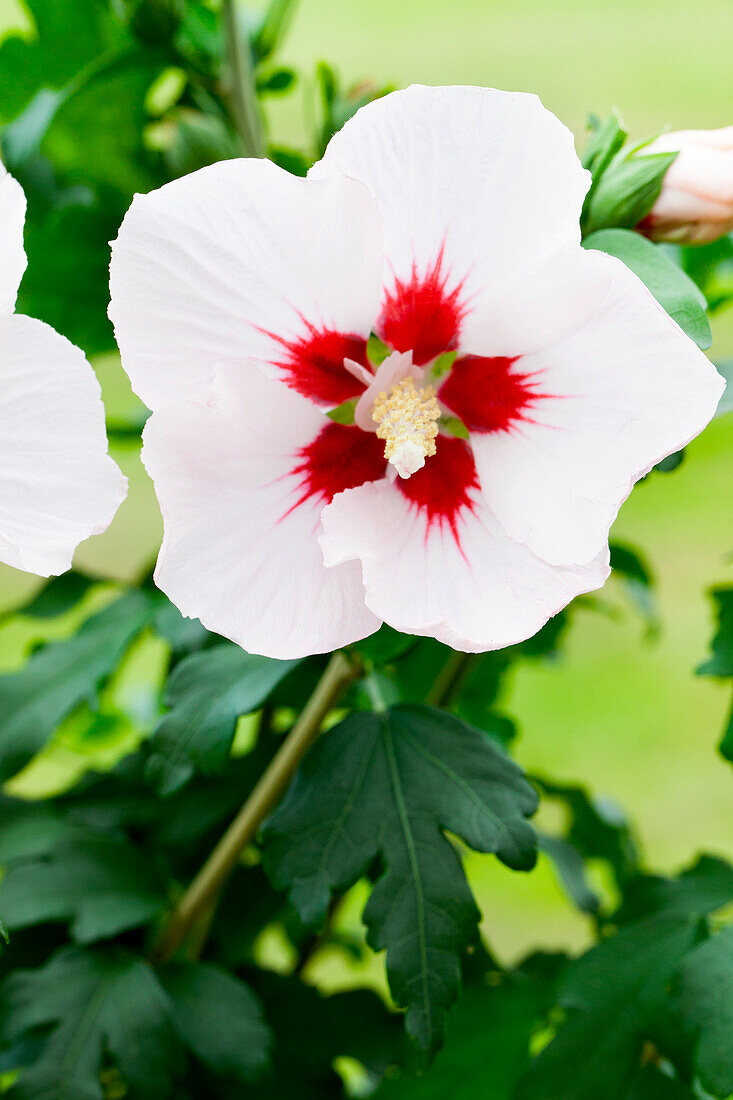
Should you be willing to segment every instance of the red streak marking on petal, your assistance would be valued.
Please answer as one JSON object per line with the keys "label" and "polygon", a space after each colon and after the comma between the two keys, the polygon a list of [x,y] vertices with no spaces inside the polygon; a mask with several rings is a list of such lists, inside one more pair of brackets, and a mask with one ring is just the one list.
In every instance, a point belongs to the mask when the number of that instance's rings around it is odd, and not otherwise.
{"label": "red streak marking on petal", "polygon": [[329,329],[319,329],[305,321],[307,330],[305,334],[290,341],[273,333],[266,333],[285,348],[286,354],[283,360],[273,360],[284,372],[283,381],[299,393],[315,402],[333,407],[362,393],[364,387],[344,366],[344,359],[348,357],[370,369],[367,354],[366,340],[357,335],[343,333]]}
{"label": "red streak marking on petal", "polygon": [[412,351],[414,364],[422,365],[444,352],[457,348],[460,327],[465,311],[459,301],[462,283],[449,292],[446,288],[448,274],[442,274],[443,254],[442,248],[437,259],[424,275],[419,275],[413,262],[410,279],[404,281],[397,279],[393,289],[387,292],[377,326],[377,333],[384,342],[399,352]]}
{"label": "red streak marking on petal", "polygon": [[479,487],[473,456],[469,445],[460,438],[440,436],[436,442],[436,454],[426,460],[425,465],[408,479],[398,479],[396,485],[406,498],[418,509],[425,513],[428,521],[427,531],[436,524],[449,527],[459,547],[460,541],[458,526],[459,515],[466,509],[473,510],[471,491]]}
{"label": "red streak marking on petal", "polygon": [[373,433],[363,431],[356,427],[328,422],[312,442],[297,453],[298,462],[291,473],[301,478],[302,495],[292,508],[296,507],[311,497],[316,497],[328,504],[337,493],[384,477],[386,466],[383,442]]}
{"label": "red streak marking on petal", "polygon": [[528,419],[527,415],[538,395],[534,393],[531,375],[513,372],[511,368],[518,358],[466,356],[456,360],[448,377],[439,391],[440,400],[457,414],[470,431],[489,432],[508,430],[519,421]]}

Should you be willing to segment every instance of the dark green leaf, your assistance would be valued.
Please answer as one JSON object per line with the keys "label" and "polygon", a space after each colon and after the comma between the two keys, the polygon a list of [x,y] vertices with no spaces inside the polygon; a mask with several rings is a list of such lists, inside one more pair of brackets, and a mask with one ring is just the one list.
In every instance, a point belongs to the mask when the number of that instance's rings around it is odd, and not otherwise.
{"label": "dark green leaf", "polygon": [[256,85],[258,95],[282,94],[292,89],[296,82],[297,78],[295,71],[289,68],[279,67],[266,72],[258,71]]}
{"label": "dark green leaf", "polygon": [[92,0],[26,0],[37,32],[30,40],[16,35],[6,38],[0,47],[0,117],[7,119],[14,118],[41,87],[60,89],[91,61],[107,50],[119,40],[122,29],[116,22],[105,5]]}
{"label": "dark green leaf", "polygon": [[687,952],[694,947],[704,933],[700,922],[710,912],[733,900],[733,869],[717,860],[701,860],[695,867],[648,895],[642,910],[649,914],[601,942],[570,966],[560,991],[560,1002],[567,1016],[551,1043],[541,1053],[525,1077],[517,1094],[518,1100],[620,1100],[631,1086],[645,1040],[653,1030],[654,1020],[665,1000],[668,981]]}
{"label": "dark green leaf", "polygon": [[198,620],[184,617],[176,607],[166,599],[160,607],[155,616],[153,625],[156,633],[167,641],[174,655],[179,656],[201,649],[209,640],[216,637],[208,632]]}
{"label": "dark green leaf", "polygon": [[52,801],[27,801],[2,795],[0,799],[0,865],[5,865],[16,860],[47,855],[64,842],[77,839],[83,836],[83,829],[67,820]]}
{"label": "dark green leaf", "polygon": [[348,1056],[357,1060],[370,1071],[380,1074],[403,1053],[403,1031],[400,1019],[388,1011],[375,993],[365,990],[350,990],[324,997],[316,988],[294,978],[256,969],[251,976],[265,1008],[265,1015],[273,1030],[272,1069],[246,1094],[247,1100],[302,1100],[327,1100],[344,1097],[343,1086],[331,1067],[338,1056]]}
{"label": "dark green leaf", "polygon": [[305,177],[311,165],[312,161],[302,153],[295,149],[279,146],[271,146],[268,153],[269,158],[280,167],[294,175],[301,177]]}
{"label": "dark green leaf", "polygon": [[601,229],[617,228],[633,229],[648,214],[660,192],[665,173],[676,157],[676,152],[631,156],[619,155],[607,168],[589,195],[581,222],[585,237]]}
{"label": "dark green leaf", "polygon": [[241,151],[236,139],[222,118],[186,107],[177,107],[171,110],[156,132],[159,143],[164,156],[169,175],[176,178],[222,160],[236,158]]}
{"label": "dark green leaf", "polygon": [[673,262],[662,249],[637,233],[627,229],[611,228],[594,232],[584,239],[583,246],[588,249],[598,250],[618,258],[633,272],[637,275],[665,310],[694,341],[701,348],[708,348],[712,342],[712,334],[706,312],[707,304],[704,296],[697,286],[678,265]]}
{"label": "dark green leaf", "polygon": [[477,850],[494,853],[510,867],[525,871],[535,863],[535,835],[526,818],[536,808],[536,796],[518,768],[484,735],[453,717],[427,707],[397,707],[383,714],[354,714],[320,740],[307,757],[289,793],[264,829],[267,865],[276,884],[289,889],[293,905],[307,923],[323,920],[330,897],[350,887],[380,855],[384,866],[364,913],[372,947],[386,950],[391,989],[397,1003],[407,1008],[407,1030],[429,1051],[439,1043],[446,1009],[456,997],[460,977],[459,952],[475,938],[478,914],[454,848],[441,831],[446,828]]}
{"label": "dark green leaf", "polygon": [[663,993],[665,983],[684,954],[696,941],[695,922],[683,917],[659,917],[631,926],[593,949],[571,966],[560,993],[560,1002],[568,1015],[556,1036],[539,1056],[523,1081],[517,1093],[518,1100],[619,1100],[631,1082],[656,1005]]}
{"label": "dark green leaf", "polygon": [[656,633],[659,628],[659,613],[654,591],[655,582],[649,566],[640,553],[631,547],[617,543],[610,543],[610,562],[613,572],[622,582],[632,602],[646,621],[649,633]]}
{"label": "dark green leaf", "polygon": [[733,868],[724,860],[703,854],[696,863],[673,879],[655,875],[640,876],[628,885],[621,905],[613,917],[614,923],[623,924],[658,914],[687,917],[694,919],[714,911],[727,904],[733,897]]}
{"label": "dark green leaf", "polygon": [[169,794],[183,786],[197,770],[210,776],[226,767],[238,718],[260,707],[275,686],[297,663],[250,655],[232,643],[225,643],[184,659],[175,669],[168,683],[164,701],[172,709],[160,722],[153,735],[147,777],[160,793]]}
{"label": "dark green leaf", "polygon": [[40,970],[15,972],[3,983],[0,1028],[5,1043],[32,1034],[40,1027],[51,1027],[50,1035],[37,1060],[25,1070],[7,1094],[10,1100],[104,1100],[99,1074],[110,1056],[131,1095],[140,1100],[158,1100],[171,1094],[172,1079],[181,1069],[180,1047],[170,1020],[168,1000],[151,968],[144,961],[115,950],[92,951],[66,947]]}
{"label": "dark green leaf", "polygon": [[173,36],[177,30],[186,5],[186,0],[126,0],[131,9],[130,23],[132,30],[142,41],[154,44],[166,44]]}
{"label": "dark green leaf", "polygon": [[733,924],[701,944],[686,957],[677,975],[673,997],[673,1013],[679,1020],[682,1029],[693,1036],[695,1070],[705,1089],[716,1097],[725,1098],[733,1093]]}
{"label": "dark green leaf", "polygon": [[639,1073],[635,1079],[630,1091],[624,1100],[699,1100],[686,1084],[654,1066],[646,1066]]}
{"label": "dark green leaf", "polygon": [[151,616],[152,602],[140,592],[130,592],[87,620],[76,635],[66,640],[50,643],[34,655],[21,671],[0,676],[0,712],[4,716],[0,728],[0,778],[6,779],[20,770],[36,752],[42,748],[61,721],[81,702],[94,702],[98,688],[114,669],[131,642],[141,631]]}
{"label": "dark green leaf", "polygon": [[618,883],[621,888],[639,872],[639,853],[634,835],[621,810],[610,800],[594,797],[581,787],[554,783],[537,777],[536,781],[545,796],[562,801],[568,809],[569,817],[565,839],[584,859],[600,859],[606,861],[611,867]]}
{"label": "dark green leaf", "polygon": [[710,592],[716,608],[717,631],[711,644],[712,656],[697,669],[698,674],[722,677],[733,677],[733,587],[716,589]]}
{"label": "dark green leaf", "polygon": [[115,237],[129,200],[106,190],[96,199],[87,189],[66,203],[49,207],[29,196],[29,214],[25,228],[25,245],[29,264],[21,286],[18,301],[18,311],[42,318],[90,354],[107,351],[114,346],[113,330],[106,314],[109,297],[109,241]]}
{"label": "dark green leaf", "polygon": [[669,455],[656,464],[654,468],[654,472],[668,473],[672,472],[678,468],[684,460],[685,452],[684,448],[680,450]]}
{"label": "dark green leaf", "polygon": [[733,763],[733,706],[731,709],[730,716],[719,747],[722,756]]}
{"label": "dark green leaf", "polygon": [[539,839],[539,847],[551,860],[555,866],[560,879],[567,893],[577,907],[584,913],[597,913],[600,907],[600,899],[591,886],[588,879],[584,859],[580,852],[564,838],[540,834]]}
{"label": "dark green leaf", "polygon": [[47,854],[15,860],[6,870],[0,882],[0,911],[10,930],[50,921],[71,920],[71,935],[77,942],[86,943],[112,936],[123,930],[144,925],[165,906],[165,895],[147,856],[124,841],[102,836],[88,836],[83,839],[55,845]]}
{"label": "dark green leaf", "polygon": [[357,643],[356,647],[363,656],[377,665],[386,664],[401,656],[414,646],[417,640],[413,636],[401,633],[384,623],[375,633]]}
{"label": "dark green leaf", "polygon": [[181,1038],[194,1055],[218,1073],[231,1075],[246,1081],[259,1073],[267,1062],[271,1039],[270,1033],[262,1018],[261,1006],[249,987],[240,980],[215,965],[200,963],[182,963],[170,967],[162,976],[163,983],[170,997],[174,1024]]}
{"label": "dark green leaf", "polygon": [[529,1062],[530,1040],[541,1018],[552,989],[551,983],[530,980],[520,975],[516,978],[506,976],[500,985],[490,986],[483,984],[469,986],[449,1018],[445,1046],[433,1065],[423,1074],[415,1076],[404,1073],[386,1081],[375,1093],[375,1100],[472,1100],[511,1100],[516,1084]]}
{"label": "dark green leaf", "polygon": [[35,596],[24,606],[15,610],[14,613],[34,618],[45,619],[61,616],[77,605],[95,583],[93,579],[77,572],[70,570],[44,584]]}

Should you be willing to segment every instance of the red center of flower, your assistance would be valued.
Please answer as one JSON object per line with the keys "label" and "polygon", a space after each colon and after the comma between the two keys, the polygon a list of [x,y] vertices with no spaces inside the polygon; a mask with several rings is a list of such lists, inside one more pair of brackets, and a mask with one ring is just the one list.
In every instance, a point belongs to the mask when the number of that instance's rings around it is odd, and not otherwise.
{"label": "red center of flower", "polygon": [[[386,293],[376,330],[381,339],[394,351],[411,352],[414,364],[423,365],[457,347],[466,305],[461,304],[462,282],[449,288],[449,272],[445,272],[442,249],[434,264],[421,274],[414,264],[409,279],[395,280],[394,287]],[[518,358],[465,356],[457,358],[438,395],[443,405],[457,415],[471,432],[504,432],[527,417],[535,399],[533,377],[517,369]],[[298,478],[302,495],[295,506],[312,497],[328,503],[340,492],[383,478],[386,473],[384,444],[374,433],[329,421],[310,444],[299,451],[293,472]],[[308,324],[304,335],[291,341],[275,337],[287,353],[279,363],[287,384],[311,400],[334,407],[361,394],[365,386],[344,367],[344,358],[355,360],[371,371],[364,338]],[[395,488],[427,518],[427,528],[449,529],[458,543],[460,515],[473,508],[473,493],[479,485],[471,447],[463,439],[443,434],[436,441],[437,452],[428,454],[424,466],[407,477],[396,477]],[[396,422],[408,441],[411,422],[403,429]]]}
{"label": "red center of flower", "polygon": [[443,250],[435,262],[424,274],[419,274],[414,263],[409,280],[396,279],[393,290],[387,291],[376,330],[381,339],[395,350],[402,352],[412,351],[414,364],[423,365],[442,353],[457,348],[461,321],[465,313],[459,301],[462,285],[447,290],[448,274],[443,272]]}
{"label": "red center of flower", "polygon": [[318,329],[306,321],[307,331],[303,336],[290,340],[271,334],[285,349],[285,357],[275,363],[284,370],[284,382],[302,395],[320,404],[333,407],[361,393],[363,386],[344,368],[344,359],[348,358],[368,367],[366,340],[356,335],[345,334],[329,329]]}
{"label": "red center of flower", "polygon": [[439,396],[441,401],[459,416],[469,431],[482,432],[506,431],[519,421],[525,418],[534,396],[532,376],[513,370],[518,358],[467,356],[456,360],[449,375],[440,390]]}
{"label": "red center of flower", "polygon": [[300,486],[304,492],[297,504],[315,496],[329,503],[337,493],[384,477],[386,465],[383,442],[372,433],[364,432],[356,427],[328,422],[312,442],[298,452],[299,463],[293,468],[293,474],[302,476]]}
{"label": "red center of flower", "polygon": [[472,453],[467,443],[459,438],[441,436],[437,442],[436,454],[418,471],[407,480],[399,479],[395,483],[402,494],[417,508],[425,513],[429,529],[436,524],[442,528],[447,525],[459,543],[457,522],[463,510],[472,508],[471,491],[478,488],[478,480]]}

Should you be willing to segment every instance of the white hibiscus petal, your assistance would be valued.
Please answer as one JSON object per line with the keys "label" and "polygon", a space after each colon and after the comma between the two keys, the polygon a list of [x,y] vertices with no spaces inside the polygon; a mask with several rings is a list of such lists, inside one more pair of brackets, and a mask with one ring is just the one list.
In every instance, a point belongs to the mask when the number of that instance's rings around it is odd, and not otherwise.
{"label": "white hibiscus petal", "polygon": [[310,170],[310,179],[347,175],[364,182],[379,203],[384,218],[387,261],[392,272],[387,289],[397,280],[403,283],[432,271],[439,259],[446,295],[460,286],[458,301],[463,313],[460,348],[483,355],[513,354],[541,347],[563,335],[591,313],[604,289],[586,285],[581,267],[579,216],[590,178],[575,154],[572,134],[532,95],[472,87],[410,87],[363,107],[330,142],[323,159]]}
{"label": "white hibiscus petal", "polygon": [[251,652],[279,658],[293,658],[337,648],[372,633],[381,623],[365,606],[359,567],[354,563],[326,569],[318,540],[322,502],[314,497],[303,502],[302,476],[295,473],[299,450],[311,443],[329,421],[307,400],[244,363],[242,370],[220,370],[210,405],[179,401],[155,412],[145,427],[143,459],[155,485],[164,521],[164,538],[155,580],[185,616],[198,617],[210,629],[233,640]]}
{"label": "white hibiscus petal", "polygon": [[474,499],[472,511],[465,510],[456,523],[457,538],[447,525],[429,524],[424,513],[412,506],[394,484],[384,480],[340,493],[324,510],[322,518],[324,558],[331,565],[361,560],[368,607],[395,628],[406,633],[433,636],[458,650],[480,652],[517,643],[531,636],[578,594],[599,588],[609,575],[607,549],[586,567],[554,568],[535,556],[528,548],[511,541],[480,498]]}
{"label": "white hibiscus petal", "polygon": [[0,162],[0,312],[11,312],[14,308],[20,282],[26,267],[26,258],[23,245],[23,230],[26,206],[26,200],[21,187],[7,172]]}
{"label": "white hibiscus petal", "polygon": [[547,561],[560,564],[589,562],[604,544],[611,524],[635,482],[665,456],[681,448],[701,431],[713,415],[725,384],[710,362],[681,331],[638,280],[620,261],[598,254],[613,272],[613,281],[601,308],[579,331],[551,348],[519,359],[515,369],[532,377],[535,392],[551,396],[535,401],[526,418],[507,431],[472,434],[471,441],[482,488],[488,504],[511,537],[526,544]]}
{"label": "white hibiscus petal", "polygon": [[15,567],[43,575],[59,574],[70,566],[73,552],[80,540],[106,529],[124,497],[126,482],[108,453],[99,383],[81,351],[44,323],[19,315],[0,318],[0,559]]}
{"label": "white hibiscus petal", "polygon": [[110,313],[126,370],[138,395],[153,409],[169,401],[187,397],[205,399],[218,365],[240,365],[246,358],[260,359],[275,376],[284,372],[273,364],[284,357],[283,345],[272,337],[295,341],[308,335],[308,326],[366,338],[371,331],[379,306],[383,262],[381,217],[375,203],[361,184],[343,179],[319,183],[296,178],[265,160],[228,160],[203,169],[134,200],[112,249]]}

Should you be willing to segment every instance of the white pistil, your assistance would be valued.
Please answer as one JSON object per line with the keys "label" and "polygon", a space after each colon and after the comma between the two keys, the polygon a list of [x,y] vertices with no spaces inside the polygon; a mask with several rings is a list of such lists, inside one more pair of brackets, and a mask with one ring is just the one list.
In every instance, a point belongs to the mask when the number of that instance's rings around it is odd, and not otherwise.
{"label": "white pistil", "polygon": [[385,441],[385,457],[401,478],[408,478],[425,465],[425,459],[436,453],[435,440],[438,434],[438,421],[440,417],[440,407],[433,387],[418,388],[412,378],[404,378],[387,392],[381,392],[374,404],[372,417],[377,426],[376,436]]}

